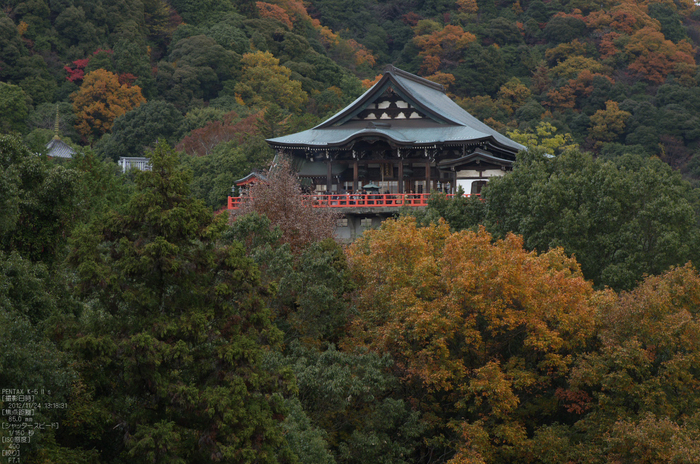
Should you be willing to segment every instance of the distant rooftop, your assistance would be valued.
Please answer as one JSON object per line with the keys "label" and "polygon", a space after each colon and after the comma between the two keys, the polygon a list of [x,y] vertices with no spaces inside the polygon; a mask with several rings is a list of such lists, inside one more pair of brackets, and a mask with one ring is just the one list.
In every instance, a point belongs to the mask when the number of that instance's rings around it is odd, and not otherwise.
{"label": "distant rooftop", "polygon": [[47,156],[52,158],[56,158],[71,159],[74,154],[76,153],[74,149],[61,140],[59,136],[55,135],[52,139],[46,146],[48,151]]}

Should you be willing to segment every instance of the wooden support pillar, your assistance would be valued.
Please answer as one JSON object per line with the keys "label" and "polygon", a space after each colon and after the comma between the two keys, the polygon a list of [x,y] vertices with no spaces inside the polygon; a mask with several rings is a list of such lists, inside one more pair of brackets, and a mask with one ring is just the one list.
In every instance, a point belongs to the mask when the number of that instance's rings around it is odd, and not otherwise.
{"label": "wooden support pillar", "polygon": [[398,193],[400,194],[404,193],[404,189],[403,168],[403,160],[399,159],[398,162]]}
{"label": "wooden support pillar", "polygon": [[426,161],[425,171],[426,185],[426,191],[423,193],[430,193],[431,191],[431,178],[430,180],[431,172],[431,165],[430,160]]}
{"label": "wooden support pillar", "polygon": [[358,161],[354,159],[353,166],[353,192],[357,192],[358,190],[358,170],[359,172],[358,165]]}
{"label": "wooden support pillar", "polygon": [[327,162],[327,192],[330,193],[332,188],[332,164],[330,158]]}

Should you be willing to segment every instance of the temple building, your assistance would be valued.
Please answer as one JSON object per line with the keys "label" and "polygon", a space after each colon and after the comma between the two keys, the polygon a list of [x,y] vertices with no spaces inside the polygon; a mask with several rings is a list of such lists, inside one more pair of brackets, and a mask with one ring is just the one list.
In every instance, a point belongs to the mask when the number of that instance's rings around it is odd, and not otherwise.
{"label": "temple building", "polygon": [[279,153],[290,155],[301,179],[306,181],[313,192],[358,192],[366,184],[378,185],[379,193],[427,193],[435,190],[453,194],[460,185],[467,194],[477,194],[490,177],[503,175],[512,165],[516,153],[526,148],[511,140],[476,119],[449,98],[443,86],[389,65],[381,80],[350,105],[318,126],[302,132],[267,140],[271,147]]}
{"label": "temple building", "polygon": [[[448,97],[444,86],[390,66],[380,80],[364,94],[334,116],[312,129],[266,140],[278,155],[289,155],[306,192],[313,197],[314,205],[321,207],[336,207],[345,216],[337,231],[341,237],[352,239],[367,227],[373,227],[403,206],[425,206],[430,192],[455,193],[460,186],[466,194],[478,194],[490,178],[501,176],[511,169],[517,152],[526,149],[475,118]],[[229,208],[235,209],[241,198],[229,199]]]}

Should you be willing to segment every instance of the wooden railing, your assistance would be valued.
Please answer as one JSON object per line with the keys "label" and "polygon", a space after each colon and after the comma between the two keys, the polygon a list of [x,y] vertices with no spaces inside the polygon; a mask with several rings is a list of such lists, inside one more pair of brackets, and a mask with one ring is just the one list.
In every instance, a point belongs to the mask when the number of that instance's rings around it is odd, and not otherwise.
{"label": "wooden railing", "polygon": [[[431,194],[412,194],[358,194],[304,195],[303,200],[311,203],[313,207],[344,208],[389,207],[422,207],[427,206]],[[228,196],[228,209],[238,209],[246,197],[232,197]],[[453,198],[455,194],[447,194],[446,198]],[[465,194],[465,198],[471,195]]]}

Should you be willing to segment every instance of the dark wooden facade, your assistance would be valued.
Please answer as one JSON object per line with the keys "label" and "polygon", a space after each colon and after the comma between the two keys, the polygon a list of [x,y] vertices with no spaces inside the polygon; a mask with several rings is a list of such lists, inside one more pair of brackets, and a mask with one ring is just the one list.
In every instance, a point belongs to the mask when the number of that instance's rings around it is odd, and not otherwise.
{"label": "dark wooden facade", "polygon": [[291,156],[295,167],[308,189],[316,193],[325,192],[343,193],[349,191],[359,192],[367,184],[377,184],[380,193],[427,193],[433,191],[454,192],[460,184],[467,193],[477,193],[488,178],[501,175],[511,167],[516,153],[524,147],[507,138],[474,118],[451,100],[440,85],[390,66],[381,80],[348,107],[315,128],[303,132],[267,140],[278,153]]}

